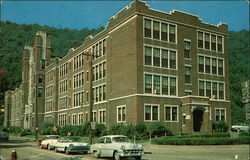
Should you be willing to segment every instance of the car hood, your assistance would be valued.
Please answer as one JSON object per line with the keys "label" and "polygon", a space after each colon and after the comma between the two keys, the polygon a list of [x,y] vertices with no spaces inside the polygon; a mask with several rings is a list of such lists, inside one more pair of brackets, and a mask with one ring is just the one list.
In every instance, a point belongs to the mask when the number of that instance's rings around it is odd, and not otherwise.
{"label": "car hood", "polygon": [[130,143],[113,143],[118,146],[119,144],[119,148],[120,147],[124,146],[126,150],[127,149],[142,149],[142,145]]}

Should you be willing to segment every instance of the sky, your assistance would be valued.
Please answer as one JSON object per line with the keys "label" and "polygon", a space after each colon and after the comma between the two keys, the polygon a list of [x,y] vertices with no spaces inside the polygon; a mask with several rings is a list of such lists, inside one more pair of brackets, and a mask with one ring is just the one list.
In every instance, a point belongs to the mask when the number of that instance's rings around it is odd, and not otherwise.
{"label": "sky", "polygon": [[[58,28],[82,29],[87,28],[91,29],[105,26],[110,18],[123,8],[132,2],[128,0],[94,1],[88,1],[84,0],[76,1],[63,0],[51,1],[22,1],[2,0],[1,7],[1,21],[9,21],[21,24],[35,24],[46,25]],[[154,0],[146,2],[150,5],[150,8],[166,12],[170,12],[174,9],[200,16],[201,21],[216,25],[223,22],[229,25],[229,30],[232,31],[249,30],[249,2],[244,0],[226,1],[196,1],[189,1],[191,0],[183,1]]]}

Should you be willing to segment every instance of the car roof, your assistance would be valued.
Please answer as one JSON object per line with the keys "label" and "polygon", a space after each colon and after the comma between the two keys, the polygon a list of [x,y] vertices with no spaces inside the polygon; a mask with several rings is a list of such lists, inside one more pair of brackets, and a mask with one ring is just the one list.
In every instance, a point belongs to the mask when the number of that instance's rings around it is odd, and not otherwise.
{"label": "car roof", "polygon": [[108,137],[112,138],[117,137],[128,137],[124,135],[107,135],[100,138]]}

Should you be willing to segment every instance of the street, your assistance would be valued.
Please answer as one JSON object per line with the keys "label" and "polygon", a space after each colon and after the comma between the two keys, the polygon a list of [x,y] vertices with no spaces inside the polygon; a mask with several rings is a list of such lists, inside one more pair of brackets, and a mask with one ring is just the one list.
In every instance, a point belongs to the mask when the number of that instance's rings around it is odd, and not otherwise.
{"label": "street", "polygon": [[[174,160],[232,160],[237,158],[239,160],[247,160],[249,155],[249,145],[222,145],[214,146],[216,145],[210,146],[185,146],[163,145],[154,145],[147,143],[144,144],[146,153],[141,160],[167,160],[165,159]],[[0,147],[0,153],[1,157],[5,160],[11,160],[11,152],[13,148],[17,151],[18,160],[74,160],[80,159],[83,160],[95,160],[92,154],[73,154],[67,155],[64,153],[55,153],[54,151],[50,151],[46,149],[40,149],[33,140],[21,137],[16,137],[10,136],[10,140],[6,142],[1,142]],[[100,158],[97,160],[111,160],[111,158]]]}

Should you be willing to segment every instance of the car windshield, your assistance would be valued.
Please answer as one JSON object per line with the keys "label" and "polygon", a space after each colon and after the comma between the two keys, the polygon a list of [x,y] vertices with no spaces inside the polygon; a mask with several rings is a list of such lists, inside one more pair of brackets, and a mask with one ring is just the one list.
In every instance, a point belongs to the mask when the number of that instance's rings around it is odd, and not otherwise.
{"label": "car windshield", "polygon": [[111,140],[114,142],[129,142],[129,139],[126,137],[115,137]]}
{"label": "car windshield", "polygon": [[58,136],[49,136],[45,139],[58,139]]}
{"label": "car windshield", "polygon": [[67,139],[67,142],[81,142],[83,141],[79,138],[71,138]]}

